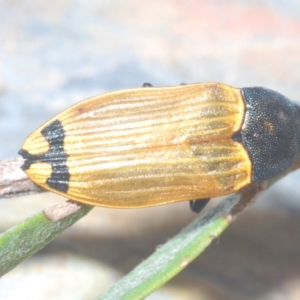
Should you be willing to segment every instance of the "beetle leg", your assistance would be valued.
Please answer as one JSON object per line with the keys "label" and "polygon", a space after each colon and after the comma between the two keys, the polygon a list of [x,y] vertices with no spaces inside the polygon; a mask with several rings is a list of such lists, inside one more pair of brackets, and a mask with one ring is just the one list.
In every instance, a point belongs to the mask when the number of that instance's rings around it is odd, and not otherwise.
{"label": "beetle leg", "polygon": [[147,83],[147,82],[143,84],[143,87],[147,88],[152,87],[153,87],[153,85],[149,83]]}
{"label": "beetle leg", "polygon": [[189,203],[191,211],[195,212],[196,213],[202,212],[200,211],[207,205],[211,198],[204,198],[206,199],[202,199],[190,200]]}

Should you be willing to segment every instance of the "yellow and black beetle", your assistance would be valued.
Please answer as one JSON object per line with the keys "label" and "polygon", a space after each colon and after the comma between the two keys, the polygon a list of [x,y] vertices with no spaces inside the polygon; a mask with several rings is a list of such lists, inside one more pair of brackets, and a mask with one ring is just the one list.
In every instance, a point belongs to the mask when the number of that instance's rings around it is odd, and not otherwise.
{"label": "yellow and black beetle", "polygon": [[[208,198],[229,194],[239,190],[253,182],[266,180],[276,176],[291,166],[299,156],[300,138],[300,109],[279,93],[265,88],[255,87],[237,89],[220,83],[201,83],[168,87],[153,87],[147,84],[142,88],[117,91],[90,98],[71,107],[49,121],[32,133],[24,143],[19,153],[25,160],[22,168],[35,183],[48,190],[77,201],[95,205],[120,208],[145,207],[186,200],[190,200],[192,210],[198,211],[208,202]],[[201,203],[192,199],[205,199]]]}

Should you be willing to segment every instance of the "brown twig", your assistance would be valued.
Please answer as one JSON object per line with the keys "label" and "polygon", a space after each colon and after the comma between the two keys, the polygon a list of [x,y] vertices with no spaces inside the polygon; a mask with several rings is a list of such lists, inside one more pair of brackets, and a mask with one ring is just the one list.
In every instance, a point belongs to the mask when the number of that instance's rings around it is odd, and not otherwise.
{"label": "brown twig", "polygon": [[45,192],[45,190],[34,184],[22,170],[21,167],[24,161],[22,158],[16,158],[12,159],[0,160],[0,198],[8,198],[16,196],[22,196],[30,194]]}
{"label": "brown twig", "polygon": [[264,181],[262,182],[255,182],[244,188],[239,192],[241,196],[240,200],[237,204],[233,206],[230,212],[233,218],[234,217],[245,210],[246,208],[254,203],[258,197],[263,191],[267,190],[269,186],[268,181]]}

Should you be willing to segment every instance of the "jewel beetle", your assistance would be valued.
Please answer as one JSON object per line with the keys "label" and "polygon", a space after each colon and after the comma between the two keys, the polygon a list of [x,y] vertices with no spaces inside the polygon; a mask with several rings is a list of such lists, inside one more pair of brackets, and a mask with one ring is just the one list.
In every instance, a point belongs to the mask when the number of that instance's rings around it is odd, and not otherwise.
{"label": "jewel beetle", "polygon": [[77,201],[94,205],[121,208],[144,207],[189,200],[192,211],[200,211],[210,198],[229,194],[237,191],[253,182],[266,180],[275,177],[288,168],[299,158],[300,149],[300,109],[285,97],[277,92],[262,87],[236,88],[220,83],[201,83],[168,87],[153,87],[146,83],[143,88],[123,90],[100,95],[81,102],[69,108],[47,122],[31,134],[25,141],[19,153],[25,160],[22,168],[35,183],[48,190]]}

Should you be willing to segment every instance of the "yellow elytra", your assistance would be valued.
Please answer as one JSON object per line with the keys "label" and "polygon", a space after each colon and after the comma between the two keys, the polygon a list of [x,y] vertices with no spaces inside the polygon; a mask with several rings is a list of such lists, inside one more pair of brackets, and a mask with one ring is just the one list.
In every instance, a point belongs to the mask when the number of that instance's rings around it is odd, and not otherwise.
{"label": "yellow elytra", "polygon": [[[94,205],[122,208],[145,207],[180,201],[209,198],[229,194],[239,190],[252,182],[272,177],[292,163],[298,154],[298,150],[288,154],[290,158],[289,164],[275,165],[275,171],[271,168],[259,169],[264,163],[264,141],[256,141],[251,135],[256,123],[264,130],[275,128],[270,134],[270,141],[279,138],[278,130],[285,126],[290,129],[291,124],[286,124],[275,115],[268,119],[268,109],[262,109],[262,117],[251,110],[259,97],[264,97],[263,103],[268,104],[269,94],[282,105],[289,115],[297,110],[281,94],[262,88],[252,88],[238,89],[219,83],[202,83],[169,87],[154,87],[123,90],[100,95],[81,102],[69,108],[47,122],[31,134],[24,143],[19,153],[25,160],[23,169],[34,182],[48,190],[74,200]],[[289,139],[299,141],[299,125],[297,131],[290,134]],[[277,149],[275,144],[269,146]],[[262,150],[257,152],[260,145]]]}

